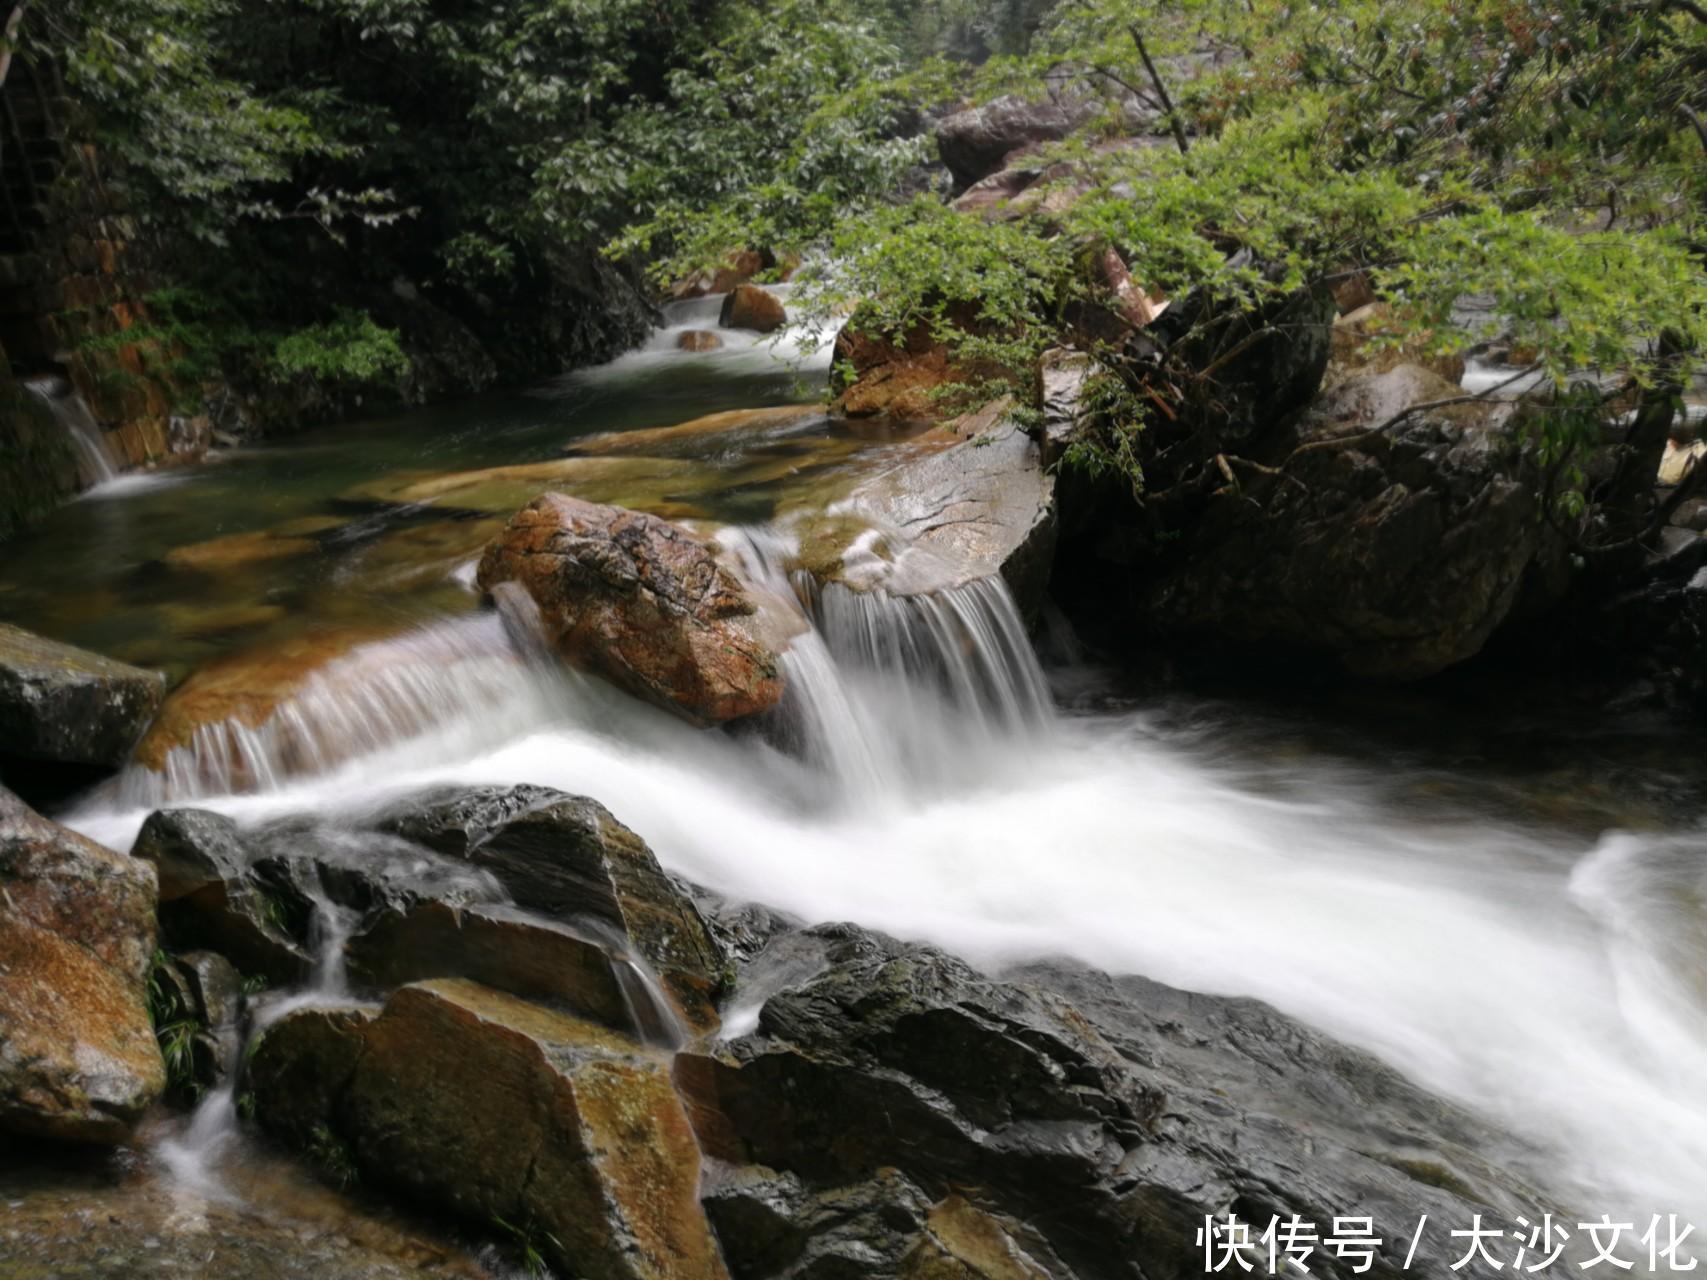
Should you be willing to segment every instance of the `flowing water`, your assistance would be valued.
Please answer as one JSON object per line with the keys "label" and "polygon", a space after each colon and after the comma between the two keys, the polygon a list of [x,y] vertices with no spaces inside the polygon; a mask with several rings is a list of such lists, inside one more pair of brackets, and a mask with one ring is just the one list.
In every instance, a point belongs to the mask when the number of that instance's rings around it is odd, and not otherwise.
{"label": "flowing water", "polygon": [[[1698,746],[1657,726],[1506,724],[1467,711],[1450,727],[1402,723],[1417,704],[1396,701],[1367,723],[1226,703],[1134,700],[1072,660],[1039,664],[1006,591],[989,582],[904,600],[789,580],[782,512],[822,483],[882,462],[906,444],[810,419],[747,444],[710,435],[694,451],[630,456],[632,471],[570,473],[562,482],[713,527],[758,580],[795,596],[812,625],[786,655],[791,694],[767,734],[700,732],[594,682],[529,663],[526,618],[480,614],[468,567],[501,515],[421,477],[546,460],[595,433],[649,428],[735,407],[786,403],[823,361],[796,340],[682,354],[667,330],[645,350],[528,396],[490,398],[231,455],[174,489],[63,512],[0,569],[0,615],[180,673],[330,626],[384,631],[338,653],[264,724],[212,729],[157,776],[132,773],[62,815],[91,836],[125,849],[150,806],[185,798],[246,820],[372,814],[399,794],[434,783],[541,783],[598,799],[645,838],[668,868],[706,886],[819,921],[846,919],[943,946],[989,968],[1058,955],[1200,991],[1254,996],[1382,1057],[1421,1084],[1474,1108],[1543,1152],[1534,1173],[1591,1212],[1707,1214],[1707,851]],[[216,557],[172,563],[173,548],[256,534],[302,544],[223,573]],[[678,310],[673,329],[703,327],[708,301]]]}
{"label": "flowing water", "polygon": [[40,399],[63,428],[77,456],[81,484],[87,490],[117,481],[119,474],[118,463],[84,399],[61,378],[47,376],[27,380],[24,385],[28,391]]}

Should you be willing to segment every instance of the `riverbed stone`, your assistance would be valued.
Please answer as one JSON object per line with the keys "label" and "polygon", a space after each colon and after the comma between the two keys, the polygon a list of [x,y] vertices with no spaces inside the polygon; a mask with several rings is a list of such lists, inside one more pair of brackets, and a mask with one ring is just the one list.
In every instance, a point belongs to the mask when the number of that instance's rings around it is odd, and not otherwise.
{"label": "riverbed stone", "polygon": [[786,307],[776,295],[758,285],[743,283],[734,287],[725,297],[719,314],[719,323],[722,328],[740,329],[768,333],[783,328],[787,322]]}
{"label": "riverbed stone", "polygon": [[164,938],[174,950],[211,950],[229,959],[242,971],[262,975],[274,982],[288,984],[303,981],[314,967],[303,937],[290,926],[304,914],[284,885],[266,883],[254,873],[259,854],[250,837],[225,816],[193,808],[154,811],[145,821],[131,850],[134,860],[158,868],[160,888],[159,922]]}
{"label": "riverbed stone", "polygon": [[[1521,1145],[1404,1081],[1396,1072],[1252,1001],[1195,996],[1140,979],[1116,979],[1065,964],[1038,965],[996,981],[931,948],[903,944],[846,924],[777,934],[765,951],[807,948],[824,960],[766,1000],[751,1034],[677,1057],[676,1076],[706,1155],[761,1182],[791,1175],[798,1190],[730,1193],[723,1173],[712,1179],[713,1220],[774,1221],[762,1234],[774,1250],[738,1276],[794,1275],[783,1255],[823,1228],[819,1196],[899,1174],[935,1206],[906,1263],[874,1265],[860,1275],[1071,1275],[1084,1279],[1201,1275],[1202,1255],[1194,1236],[1206,1216],[1234,1208],[1243,1220],[1264,1223],[1275,1213],[1326,1223],[1353,1204],[1391,1241],[1427,1212],[1433,1222],[1554,1207],[1519,1171],[1493,1168],[1473,1151],[1503,1150],[1522,1168]],[[1452,1274],[1445,1241],[1423,1241],[1411,1270],[1443,1280]],[[1007,1269],[988,1273],[978,1259],[1000,1258]],[[917,1196],[901,1202],[917,1218]]]}
{"label": "riverbed stone", "polygon": [[715,550],[680,527],[653,516],[549,492],[519,511],[482,557],[477,581],[484,592],[509,581],[520,584],[538,605],[547,640],[570,665],[591,671],[644,699],[701,724],[717,724],[767,711],[780,700],[784,686],[777,653],[760,638],[753,595],[717,558]]}
{"label": "riverbed stone", "polygon": [[440,853],[460,858],[496,877],[513,900],[529,909],[593,928],[653,970],[687,1028],[704,1031],[717,1025],[715,1006],[725,981],[723,956],[693,901],[667,877],[647,844],[596,801],[541,787],[449,788],[410,799],[384,820],[386,829]]}
{"label": "riverbed stone", "polygon": [[165,695],[166,677],[0,622],[0,751],[29,759],[61,763],[113,766],[122,764]]}
{"label": "riverbed stone", "polygon": [[687,330],[678,335],[677,344],[679,349],[691,352],[704,352],[720,349],[723,345],[723,339],[711,330]]}
{"label": "riverbed stone", "polygon": [[701,455],[712,445],[749,445],[779,438],[826,422],[826,415],[819,405],[785,405],[760,408],[720,411],[668,426],[599,433],[573,442],[565,451],[571,454],[612,454],[635,453],[665,456],[680,454],[690,456]]}
{"label": "riverbed stone", "polygon": [[0,1010],[0,1131],[99,1144],[120,1142],[165,1086],[164,1068],[148,1017],[144,993],[155,941],[153,868],[115,853],[34,813],[10,793],[0,789]]}
{"label": "riverbed stone", "polygon": [[596,1280],[710,1280],[727,1275],[698,1199],[699,1159],[692,1129],[671,1084],[668,1057],[586,1021],[460,979],[408,985],[392,995],[379,1015],[299,1012],[270,1028],[257,1052],[253,1075],[257,1115],[278,1134],[298,1141],[321,1130],[346,1149],[365,1175],[433,1201],[484,1227],[501,1221],[530,1227],[540,1250],[566,1273]]}

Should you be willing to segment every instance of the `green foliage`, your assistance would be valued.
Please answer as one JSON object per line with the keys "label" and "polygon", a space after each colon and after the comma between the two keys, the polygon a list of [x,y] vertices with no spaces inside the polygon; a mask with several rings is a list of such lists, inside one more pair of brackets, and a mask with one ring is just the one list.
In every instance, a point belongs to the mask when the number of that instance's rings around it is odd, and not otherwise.
{"label": "green foliage", "polygon": [[146,985],[146,1002],[149,1016],[166,1068],[168,1092],[175,1097],[194,1101],[203,1090],[195,1075],[194,1040],[200,1028],[200,1021],[185,992],[171,956],[163,950],[156,950],[151,960]]}
{"label": "green foliage", "polygon": [[409,372],[410,364],[394,330],[381,328],[366,314],[340,308],[333,321],[288,334],[274,342],[269,357],[270,368],[277,379],[307,378],[322,383],[353,385],[393,385]]}
{"label": "green foliage", "polygon": [[360,1171],[350,1146],[323,1124],[316,1124],[307,1135],[306,1155],[323,1177],[338,1190],[345,1190],[359,1183]]}
{"label": "green foliage", "polygon": [[495,1216],[492,1220],[493,1229],[501,1234],[518,1257],[521,1270],[530,1277],[549,1277],[551,1273],[544,1251],[547,1245],[562,1253],[562,1244],[552,1233],[540,1231],[531,1221],[520,1227],[500,1217]]}

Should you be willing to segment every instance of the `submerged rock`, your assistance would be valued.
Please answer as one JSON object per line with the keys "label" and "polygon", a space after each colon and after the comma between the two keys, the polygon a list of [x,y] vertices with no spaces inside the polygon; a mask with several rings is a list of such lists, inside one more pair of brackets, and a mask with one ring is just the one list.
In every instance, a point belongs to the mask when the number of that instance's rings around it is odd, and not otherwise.
{"label": "submerged rock", "polygon": [[479,568],[478,583],[483,592],[513,581],[537,603],[548,643],[573,666],[593,671],[642,698],[702,724],[716,724],[766,711],[780,700],[784,686],[776,653],[759,634],[754,600],[707,545],[679,527],[649,515],[548,492],[521,510],[486,551]]}
{"label": "submerged rock", "polygon": [[0,751],[29,759],[61,763],[115,766],[123,763],[165,695],[166,677],[0,622]]}
{"label": "submerged rock", "polygon": [[669,426],[602,433],[573,442],[565,451],[571,454],[673,454],[702,455],[711,445],[749,445],[792,435],[826,422],[824,411],[816,405],[787,405],[763,408],[730,410],[709,414]]}
{"label": "submerged rock", "polygon": [[1259,457],[1272,471],[1248,475],[1213,499],[1177,550],[1178,566],[1165,573],[1150,596],[1149,619],[1164,632],[1215,648],[1327,658],[1359,676],[1405,681],[1432,674],[1474,655],[1513,609],[1550,535],[1537,513],[1540,485],[1506,402],[1457,404],[1394,418],[1414,405],[1450,399],[1460,392],[1427,370],[1401,365],[1389,371],[1352,376],[1323,393],[1298,423]]}
{"label": "submerged rock", "polygon": [[[804,978],[766,999],[755,1031],[716,1050],[683,1053],[676,1070],[705,1153],[716,1161],[707,1196],[737,1278],[821,1274],[801,1261],[867,1245],[860,1276],[943,1275],[1128,1277],[1201,1275],[1203,1253],[1194,1236],[1207,1216],[1231,1211],[1262,1225],[1274,1214],[1324,1223],[1354,1204],[1387,1240],[1401,1240],[1423,1212],[1433,1221],[1468,1221],[1472,1211],[1552,1208],[1520,1178],[1490,1168],[1468,1151],[1503,1141],[1475,1121],[1406,1084],[1396,1073],[1253,1002],[1191,996],[1139,979],[1117,980],[1067,966],[1044,966],[995,982],[935,950],[898,943],[847,925],[773,936],[767,951],[807,950],[821,957]],[[1424,1241],[1412,1269],[1436,1277],[1451,1276],[1443,1240]]]}
{"label": "submerged rock", "polygon": [[736,285],[726,296],[719,314],[720,327],[769,333],[784,327],[787,322],[786,308],[780,299],[762,287],[747,283]]}
{"label": "submerged rock", "polygon": [[324,1132],[367,1176],[439,1203],[481,1225],[502,1222],[526,1225],[541,1252],[567,1273],[597,1280],[695,1280],[726,1275],[698,1198],[698,1154],[692,1130],[670,1082],[668,1058],[586,1022],[465,981],[442,980],[405,987],[393,995],[381,1013],[310,1010],[291,1014],[267,1031],[254,1055],[251,1076],[260,1123],[288,1141]]}
{"label": "submerged rock", "polygon": [[0,1131],[43,1137],[102,1143],[120,1142],[165,1086],[164,1068],[148,1016],[144,992],[155,939],[153,869],[102,847],[37,815],[9,792],[0,789],[0,1009]]}
{"label": "submerged rock", "polygon": [[686,330],[677,338],[677,345],[679,349],[692,352],[702,352],[720,349],[723,345],[723,339],[714,332],[707,330]]}

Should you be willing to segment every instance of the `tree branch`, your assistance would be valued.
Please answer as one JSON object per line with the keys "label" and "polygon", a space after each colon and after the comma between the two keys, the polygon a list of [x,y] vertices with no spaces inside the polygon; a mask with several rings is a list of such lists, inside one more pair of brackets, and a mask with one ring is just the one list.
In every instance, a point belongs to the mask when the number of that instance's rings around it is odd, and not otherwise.
{"label": "tree branch", "polygon": [[1162,103],[1172,133],[1181,154],[1189,154],[1189,143],[1180,116],[1148,51],[1139,28],[1134,24],[1129,30],[1141,59]]}

